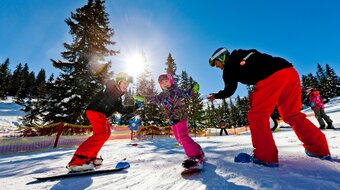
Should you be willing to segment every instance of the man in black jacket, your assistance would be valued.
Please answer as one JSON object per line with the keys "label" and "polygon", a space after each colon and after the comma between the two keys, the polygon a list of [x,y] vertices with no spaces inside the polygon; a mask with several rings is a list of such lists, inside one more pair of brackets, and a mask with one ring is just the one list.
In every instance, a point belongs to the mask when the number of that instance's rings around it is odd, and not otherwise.
{"label": "man in black jacket", "polygon": [[124,114],[129,113],[133,111],[133,109],[128,110],[127,108],[123,107],[121,98],[127,90],[128,86],[132,81],[131,77],[124,73],[119,73],[115,79],[107,82],[103,91],[99,92],[94,98],[88,106],[86,110],[86,115],[91,124],[93,131],[93,135],[90,137],[79,146],[71,160],[67,166],[70,171],[79,171],[92,170],[96,166],[101,165],[103,158],[97,158],[97,155],[103,145],[111,135],[110,124],[107,118],[111,116],[115,112],[119,112]]}
{"label": "man in black jacket", "polygon": [[324,134],[311,122],[307,119],[305,114],[301,113],[300,109],[302,105],[301,98],[301,89],[299,75],[293,67],[291,63],[282,58],[276,57],[262,53],[254,49],[248,50],[235,50],[230,54],[226,48],[219,48],[213,54],[209,61],[210,66],[215,66],[223,71],[223,79],[225,84],[225,88],[217,93],[213,93],[208,96],[209,100],[228,98],[235,93],[238,82],[248,85],[255,85],[255,90],[250,96],[250,109],[248,115],[248,119],[250,126],[252,141],[254,147],[252,161],[255,163],[273,167],[278,167],[278,151],[274,141],[272,133],[269,126],[269,118],[276,105],[277,105],[283,120],[290,125],[300,140],[304,143],[303,145],[308,155],[326,159],[330,159],[330,154],[327,141]]}

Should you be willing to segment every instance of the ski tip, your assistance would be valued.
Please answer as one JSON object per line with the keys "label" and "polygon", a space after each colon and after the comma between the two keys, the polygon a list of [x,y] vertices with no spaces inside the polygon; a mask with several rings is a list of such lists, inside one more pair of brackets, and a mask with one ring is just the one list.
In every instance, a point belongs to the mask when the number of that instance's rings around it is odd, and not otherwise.
{"label": "ski tip", "polygon": [[118,164],[114,167],[118,169],[119,168],[124,168],[125,169],[130,167],[130,164],[127,162],[118,162],[120,163],[116,163]]}

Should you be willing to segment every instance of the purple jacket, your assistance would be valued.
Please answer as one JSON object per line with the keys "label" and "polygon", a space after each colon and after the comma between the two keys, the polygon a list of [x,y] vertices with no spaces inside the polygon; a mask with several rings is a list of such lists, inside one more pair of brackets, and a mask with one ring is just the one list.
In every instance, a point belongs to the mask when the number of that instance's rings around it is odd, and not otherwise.
{"label": "purple jacket", "polygon": [[167,113],[168,119],[170,120],[170,124],[174,124],[178,122],[183,120],[187,120],[188,116],[184,106],[184,100],[188,97],[193,95],[194,94],[192,90],[193,89],[191,89],[184,91],[180,89],[174,85],[172,85],[169,89],[165,90],[157,95],[155,96],[147,97],[146,99],[148,103],[159,104],[161,104],[165,109]]}

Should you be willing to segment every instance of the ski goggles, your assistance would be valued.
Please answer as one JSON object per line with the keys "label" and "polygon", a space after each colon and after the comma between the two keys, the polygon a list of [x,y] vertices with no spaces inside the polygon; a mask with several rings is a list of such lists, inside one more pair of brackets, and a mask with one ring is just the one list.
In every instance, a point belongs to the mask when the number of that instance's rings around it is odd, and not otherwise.
{"label": "ski goggles", "polygon": [[130,76],[126,77],[118,77],[117,76],[116,81],[125,81],[129,83],[132,83],[133,82],[133,78]]}
{"label": "ski goggles", "polygon": [[219,55],[218,57],[212,57],[209,59],[209,63],[211,67],[214,67],[215,65],[215,60],[217,60],[221,62],[223,65],[226,59],[226,55],[225,54],[221,54],[223,55]]}

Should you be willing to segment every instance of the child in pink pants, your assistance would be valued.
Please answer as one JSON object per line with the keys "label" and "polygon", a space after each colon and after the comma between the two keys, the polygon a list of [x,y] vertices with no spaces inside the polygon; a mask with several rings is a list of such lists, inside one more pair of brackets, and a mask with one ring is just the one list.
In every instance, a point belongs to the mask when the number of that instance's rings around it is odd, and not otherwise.
{"label": "child in pink pants", "polygon": [[[162,104],[166,111],[171,125],[173,133],[176,139],[182,146],[188,158],[182,163],[183,167],[188,168],[194,167],[197,168],[203,167],[204,153],[201,147],[189,136],[187,115],[185,110],[183,104],[184,99],[188,97],[193,95],[194,93],[198,93],[199,85],[196,83],[194,87],[188,91],[184,91],[180,89],[174,85],[174,80],[170,74],[163,74],[159,76],[158,81],[163,91],[159,94],[155,96],[151,97],[147,97],[146,100],[149,103],[155,103]],[[138,97],[142,102],[145,98]]]}

